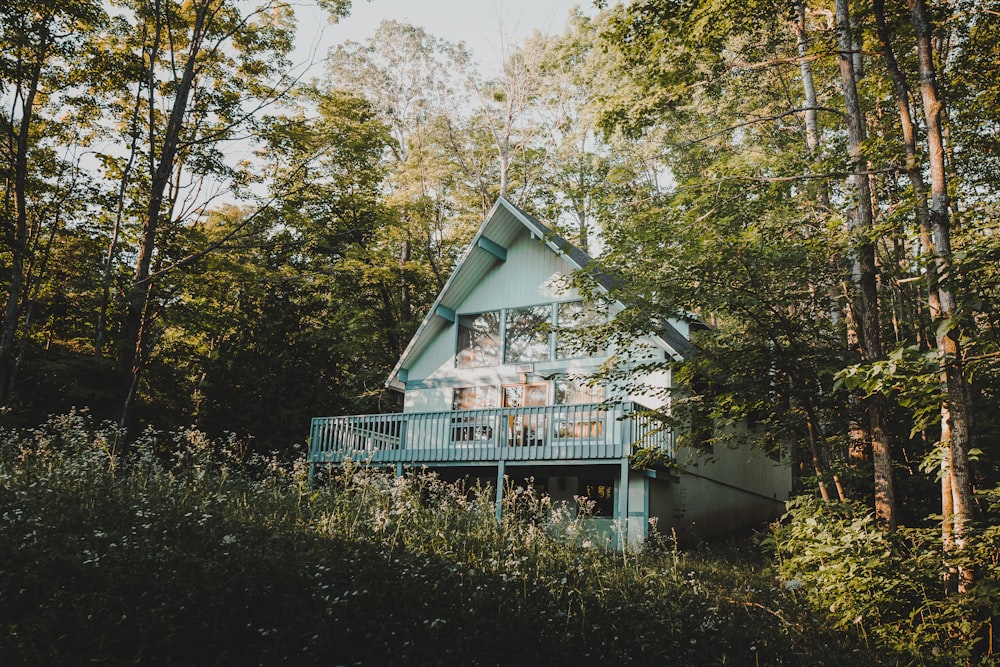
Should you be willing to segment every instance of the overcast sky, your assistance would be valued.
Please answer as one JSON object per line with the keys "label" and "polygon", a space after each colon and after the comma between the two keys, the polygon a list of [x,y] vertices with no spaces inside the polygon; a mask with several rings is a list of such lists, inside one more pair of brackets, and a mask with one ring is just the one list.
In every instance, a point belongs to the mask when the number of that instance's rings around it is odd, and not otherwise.
{"label": "overcast sky", "polygon": [[[323,58],[329,48],[347,40],[362,41],[372,34],[382,20],[392,19],[423,27],[432,35],[454,42],[464,41],[482,65],[491,70],[498,65],[502,42],[518,43],[536,29],[547,34],[560,33],[571,9],[578,5],[588,14],[595,13],[592,0],[353,0],[351,15],[336,25],[329,25],[315,6],[296,5],[299,35],[295,59],[297,63],[306,60],[312,50],[316,62]],[[310,72],[319,74],[315,66]]]}

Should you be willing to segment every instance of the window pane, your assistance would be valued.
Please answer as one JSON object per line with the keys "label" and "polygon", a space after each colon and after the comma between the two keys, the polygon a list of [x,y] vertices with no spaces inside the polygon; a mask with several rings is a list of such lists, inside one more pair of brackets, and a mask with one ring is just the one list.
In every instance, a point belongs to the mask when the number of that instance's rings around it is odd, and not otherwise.
{"label": "window pane", "polygon": [[588,403],[601,403],[604,399],[604,385],[599,383],[591,384],[584,378],[563,377],[556,380],[555,385],[555,403],[564,405]]}
{"label": "window pane", "polygon": [[607,517],[614,516],[614,482],[609,479],[584,479],[580,481],[579,495],[586,499],[586,503],[590,510],[592,516],[602,516]]}
{"label": "window pane", "polygon": [[605,350],[594,341],[588,341],[584,329],[605,323],[606,318],[604,308],[589,302],[575,301],[558,304],[556,350],[556,358],[561,359],[594,356],[604,356]]}
{"label": "window pane", "polygon": [[495,366],[499,363],[499,311],[494,311],[471,315],[463,315],[459,317],[458,343],[456,363],[459,368],[469,368]]}
{"label": "window pane", "polygon": [[[470,415],[456,415],[451,418],[451,440],[456,443],[489,441],[493,437],[496,421],[496,416],[487,415],[474,414]],[[459,387],[453,391],[453,410],[457,411],[466,410],[477,410],[497,407],[499,394],[496,386]]]}
{"label": "window pane", "polygon": [[505,363],[523,363],[550,360],[549,334],[551,319],[551,307],[546,305],[519,309],[507,310]]}
{"label": "window pane", "polygon": [[498,390],[496,386],[479,386],[475,387],[456,388],[453,393],[453,410],[467,410],[493,408],[498,407]]}

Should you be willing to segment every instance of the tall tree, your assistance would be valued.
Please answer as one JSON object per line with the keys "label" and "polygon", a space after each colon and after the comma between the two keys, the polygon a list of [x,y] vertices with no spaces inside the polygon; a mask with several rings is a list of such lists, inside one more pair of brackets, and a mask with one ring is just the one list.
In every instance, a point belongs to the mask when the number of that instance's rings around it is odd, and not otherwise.
{"label": "tall tree", "polygon": [[[852,272],[855,290],[851,304],[858,331],[862,360],[869,363],[880,361],[883,357],[874,238],[874,220],[867,159],[863,151],[865,137],[865,118],[858,96],[856,76],[856,43],[853,39],[849,0],[836,0],[836,22],[838,57],[846,118],[848,141],[848,162],[850,193],[853,207],[848,216],[848,230],[850,235]],[[882,393],[874,393],[865,398],[864,404],[867,414],[874,469],[876,515],[883,529],[893,530],[898,522],[893,479],[893,460],[887,425],[887,399]]]}
{"label": "tall tree", "polygon": [[284,56],[291,48],[292,23],[290,7],[276,0],[245,14],[233,0],[197,0],[181,3],[170,0],[138,0],[128,6],[138,20],[134,45],[136,62],[141,63],[146,121],[143,130],[149,182],[143,197],[142,229],[133,276],[125,297],[126,309],[118,345],[118,366],[125,382],[121,420],[128,423],[143,369],[149,359],[148,336],[155,308],[153,266],[165,231],[177,223],[181,172],[226,174],[216,146],[255,119],[255,111],[281,93],[288,84],[274,79],[286,64]]}
{"label": "tall tree", "polygon": [[[72,71],[82,69],[75,59],[84,51],[87,38],[107,18],[102,5],[91,0],[75,0],[57,3],[47,1],[17,0],[0,6],[0,91],[10,113],[0,120],[4,190],[0,216],[4,231],[5,254],[9,254],[9,276],[0,325],[0,406],[7,405],[17,356],[17,335],[25,311],[26,283],[31,262],[45,237],[39,233],[42,222],[29,211],[33,200],[45,187],[46,175],[32,168],[34,152],[45,150],[44,143],[51,138],[50,120],[40,113],[48,100],[68,87],[82,83],[73,79]],[[47,162],[40,155],[36,166]]]}
{"label": "tall tree", "polygon": [[933,243],[933,270],[936,275],[936,295],[930,295],[931,303],[938,305],[940,321],[936,322],[936,338],[941,364],[941,376],[946,398],[942,405],[942,443],[945,448],[942,475],[942,501],[945,544],[948,551],[965,543],[967,529],[973,514],[972,491],[968,459],[971,439],[970,398],[962,368],[961,330],[956,319],[957,304],[952,256],[949,201],[946,168],[942,103],[940,98],[932,42],[933,26],[924,0],[908,0],[916,40],[920,93],[925,119],[931,189],[929,213]]}
{"label": "tall tree", "polygon": [[[611,22],[607,46],[623,53],[623,66],[608,98],[605,121],[634,135],[657,131],[668,185],[635,210],[662,205],[661,221],[636,212],[632,234],[610,235],[610,257],[630,268],[627,275],[643,287],[634,300],[663,315],[697,313],[714,324],[714,331],[698,334],[704,353],[687,371],[700,393],[694,402],[720,423],[741,418],[760,424],[767,414],[770,434],[792,433],[809,445],[803,460],[811,459],[820,490],[828,493],[828,443],[844,431],[842,396],[830,388],[828,370],[846,363],[836,286],[844,279],[838,258],[846,254],[841,234],[831,234],[836,219],[830,202],[843,202],[842,185],[823,170],[838,172],[818,133],[838,131],[828,62],[821,67],[824,83],[811,93],[802,77],[802,60],[818,60],[817,52],[801,53],[808,41],[796,16],[776,12],[766,3],[751,3],[736,14],[723,3],[699,2],[683,11],[669,2],[636,2]],[[659,245],[651,240],[638,254],[630,244],[634,235],[660,235]],[[750,361],[769,373],[726,373]],[[694,238],[670,222],[684,219]],[[662,274],[669,266],[670,276],[650,283],[647,277]],[[841,498],[848,492],[835,477]],[[698,372],[712,381],[698,381]]]}
{"label": "tall tree", "polygon": [[527,201],[586,252],[599,251],[601,225],[626,210],[625,203],[642,197],[656,188],[649,176],[657,173],[659,148],[653,140],[626,139],[619,133],[605,133],[600,126],[600,107],[592,93],[608,88],[614,76],[614,53],[602,47],[599,37],[604,22],[600,16],[592,19],[577,11],[570,17],[562,33],[551,37],[536,33],[523,44],[522,51],[538,51],[531,116],[539,130],[534,142],[537,151],[544,156],[539,177],[526,192]]}

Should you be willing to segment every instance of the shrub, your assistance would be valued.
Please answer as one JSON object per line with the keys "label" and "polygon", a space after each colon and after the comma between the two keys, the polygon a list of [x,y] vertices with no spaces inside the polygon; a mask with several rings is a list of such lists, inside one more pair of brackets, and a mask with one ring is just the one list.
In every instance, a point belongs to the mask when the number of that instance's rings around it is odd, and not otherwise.
{"label": "shrub", "polygon": [[791,502],[785,520],[774,528],[773,539],[781,574],[790,589],[836,629],[851,630],[880,655],[893,656],[898,664],[929,665],[972,665],[997,660],[993,650],[993,621],[1000,610],[1000,583],[997,566],[1000,555],[1000,533],[995,522],[971,534],[963,549],[947,559],[953,564],[971,568],[976,576],[969,592],[948,595],[944,582],[945,560],[939,531],[923,528],[902,528],[888,535],[877,528],[872,510],[857,502],[829,503],[803,496]]}

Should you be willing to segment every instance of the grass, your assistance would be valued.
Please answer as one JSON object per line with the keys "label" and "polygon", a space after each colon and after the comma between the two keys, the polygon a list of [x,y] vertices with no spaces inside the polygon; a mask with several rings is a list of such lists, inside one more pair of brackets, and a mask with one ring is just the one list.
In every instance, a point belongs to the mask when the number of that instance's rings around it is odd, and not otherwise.
{"label": "grass", "polygon": [[310,488],[304,463],[246,455],[238,441],[212,442],[196,431],[148,432],[126,448],[117,429],[92,423],[85,415],[70,413],[30,432],[0,434],[0,664],[305,665],[583,665],[598,664],[755,665],[894,664],[853,630],[833,630],[795,593],[782,586],[770,561],[752,539],[683,551],[668,542],[625,553],[582,545],[588,542],[588,522],[527,491],[511,494],[503,523],[496,523],[491,492],[448,485],[425,473],[400,480],[362,467],[338,471],[322,488]]}

